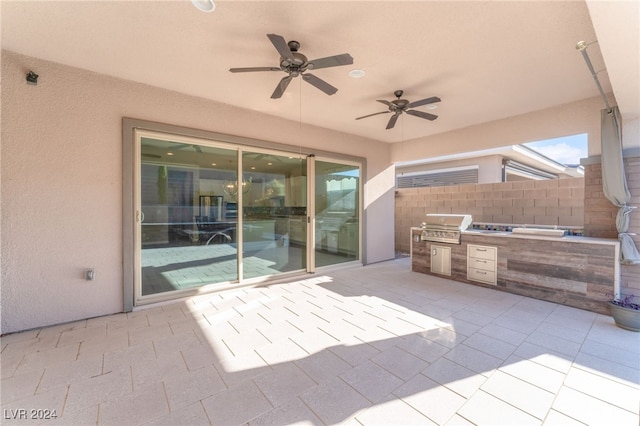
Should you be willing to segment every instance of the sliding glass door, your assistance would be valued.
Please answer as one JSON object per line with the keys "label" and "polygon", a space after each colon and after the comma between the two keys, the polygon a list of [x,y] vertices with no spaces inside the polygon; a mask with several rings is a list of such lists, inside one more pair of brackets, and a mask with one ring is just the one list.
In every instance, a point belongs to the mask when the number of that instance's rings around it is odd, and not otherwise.
{"label": "sliding glass door", "polygon": [[206,284],[238,282],[236,233],[237,209],[233,198],[226,191],[225,182],[236,182],[237,170],[237,150],[206,146],[149,137],[140,137],[139,199],[139,226],[140,272],[139,295],[143,297],[161,293],[192,289]]}
{"label": "sliding glass door", "polygon": [[315,213],[315,266],[319,267],[360,260],[360,170],[359,165],[335,162],[316,159],[314,163]]}
{"label": "sliding glass door", "polygon": [[242,200],[243,224],[242,275],[245,280],[259,277],[266,277],[287,272],[306,271],[307,230],[307,162],[305,157],[282,155],[266,152],[242,151],[242,182],[243,189]]}
{"label": "sliding glass door", "polygon": [[184,296],[238,284],[253,283],[289,273],[313,272],[315,268],[360,260],[360,166],[280,151],[268,150],[149,131],[135,130],[137,161],[134,173],[135,246],[133,303],[137,305]]}

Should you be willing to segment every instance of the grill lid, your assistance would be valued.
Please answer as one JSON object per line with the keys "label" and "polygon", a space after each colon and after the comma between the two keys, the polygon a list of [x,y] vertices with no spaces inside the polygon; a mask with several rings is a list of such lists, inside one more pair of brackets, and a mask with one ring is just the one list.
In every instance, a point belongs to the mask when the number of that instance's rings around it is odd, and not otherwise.
{"label": "grill lid", "polygon": [[442,229],[453,229],[461,231],[467,229],[472,223],[472,215],[450,214],[426,214],[425,222],[422,224],[422,228]]}

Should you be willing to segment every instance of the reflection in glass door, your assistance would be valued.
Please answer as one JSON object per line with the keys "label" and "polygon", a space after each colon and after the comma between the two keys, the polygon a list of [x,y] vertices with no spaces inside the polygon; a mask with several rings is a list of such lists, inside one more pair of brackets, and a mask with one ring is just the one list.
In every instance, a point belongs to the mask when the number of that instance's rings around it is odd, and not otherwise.
{"label": "reflection in glass door", "polygon": [[358,165],[315,160],[315,266],[319,267],[359,260],[360,232],[360,170]]}
{"label": "reflection in glass door", "polygon": [[237,150],[205,146],[166,139],[153,135],[149,137],[140,136],[139,203],[139,277],[137,285],[137,299],[169,292],[188,290],[210,284],[238,281],[236,236],[237,206],[234,197],[228,193],[228,182],[235,182],[237,174]]}
{"label": "reflection in glass door", "polygon": [[242,274],[243,279],[269,276],[286,272],[306,270],[307,242],[307,159],[302,156],[285,156],[267,152],[244,151],[242,155],[242,207],[243,230]]}
{"label": "reflection in glass door", "polygon": [[[208,290],[233,284],[253,282],[272,276],[288,273],[312,272],[319,267],[360,260],[360,164],[341,163],[278,151],[264,150],[136,129],[136,147],[139,161],[135,171],[135,252],[134,304],[138,305],[192,294],[204,287]],[[312,211],[307,211],[308,203],[313,203]]]}

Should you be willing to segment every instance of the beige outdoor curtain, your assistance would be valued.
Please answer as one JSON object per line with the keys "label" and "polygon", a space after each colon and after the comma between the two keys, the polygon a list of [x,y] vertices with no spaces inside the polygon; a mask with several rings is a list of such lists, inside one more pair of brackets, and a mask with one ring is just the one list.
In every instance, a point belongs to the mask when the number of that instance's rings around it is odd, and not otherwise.
{"label": "beige outdoor curtain", "polygon": [[620,207],[616,219],[616,226],[621,247],[619,260],[621,264],[640,264],[640,255],[631,236],[627,233],[630,221],[629,216],[634,208],[628,205],[631,197],[627,184],[624,169],[622,150],[622,136],[621,119],[619,110],[617,106],[610,109],[601,110],[601,138],[602,152],[601,156],[603,192],[613,205]]}

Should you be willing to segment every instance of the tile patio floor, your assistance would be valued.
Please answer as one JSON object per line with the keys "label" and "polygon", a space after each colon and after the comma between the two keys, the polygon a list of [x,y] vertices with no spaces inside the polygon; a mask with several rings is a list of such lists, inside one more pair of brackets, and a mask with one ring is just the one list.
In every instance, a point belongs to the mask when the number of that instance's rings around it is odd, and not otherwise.
{"label": "tile patio floor", "polygon": [[[119,425],[257,425],[267,424],[432,425],[639,425],[640,392],[640,334],[616,328],[611,317],[497,291],[410,272],[407,258],[383,263],[312,275],[291,283],[233,290],[131,313],[102,317],[0,337],[2,424]],[[55,409],[56,419],[36,421],[30,417],[47,414]]]}

